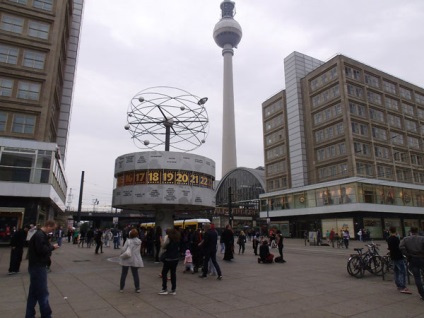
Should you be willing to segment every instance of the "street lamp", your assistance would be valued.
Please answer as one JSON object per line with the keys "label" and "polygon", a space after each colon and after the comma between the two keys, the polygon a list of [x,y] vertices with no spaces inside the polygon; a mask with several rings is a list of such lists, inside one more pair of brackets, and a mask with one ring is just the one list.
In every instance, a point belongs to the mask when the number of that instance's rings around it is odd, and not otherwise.
{"label": "street lamp", "polygon": [[233,225],[233,221],[232,206],[232,196],[231,185],[228,189],[228,201],[229,217],[229,223],[232,229]]}

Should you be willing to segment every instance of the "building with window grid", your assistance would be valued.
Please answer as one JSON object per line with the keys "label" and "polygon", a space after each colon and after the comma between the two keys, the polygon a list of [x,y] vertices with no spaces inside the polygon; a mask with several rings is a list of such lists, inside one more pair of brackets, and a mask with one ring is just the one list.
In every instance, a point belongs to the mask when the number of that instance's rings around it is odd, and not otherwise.
{"label": "building with window grid", "polygon": [[389,226],[396,226],[401,235],[407,234],[411,225],[424,229],[424,89],[343,55],[337,55],[326,63],[294,51],[285,60],[285,89],[263,102],[263,122],[266,193],[261,195],[261,218],[270,218],[271,223],[278,227],[289,229],[286,235],[303,237],[304,231],[320,230],[324,235],[333,228],[338,232],[348,228],[352,237],[361,229],[367,229],[373,238],[382,238]]}
{"label": "building with window grid", "polygon": [[24,223],[42,223],[48,219],[57,218],[64,214],[67,186],[64,167],[69,129],[74,81],[83,7],[83,0],[1,0],[0,5],[0,231],[15,225],[19,227]]}

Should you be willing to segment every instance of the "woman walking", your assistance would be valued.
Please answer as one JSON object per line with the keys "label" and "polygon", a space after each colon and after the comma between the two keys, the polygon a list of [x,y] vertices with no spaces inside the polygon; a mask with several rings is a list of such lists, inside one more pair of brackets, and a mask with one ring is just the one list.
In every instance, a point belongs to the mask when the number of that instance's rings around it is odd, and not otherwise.
{"label": "woman walking", "polygon": [[138,232],[136,229],[132,229],[129,233],[129,237],[126,241],[121,251],[125,252],[128,247],[131,249],[131,257],[124,259],[120,257],[120,265],[122,265],[122,269],[120,281],[120,292],[123,292],[124,286],[125,288],[125,283],[129,268],[131,268],[131,270],[134,282],[135,290],[138,293],[140,293],[140,285],[139,281],[138,268],[143,267],[144,265],[140,252],[141,245],[141,241],[138,237]]}
{"label": "woman walking", "polygon": [[[162,280],[162,289],[159,293],[159,295],[176,295],[176,271],[179,259],[180,233],[177,229],[171,229],[167,231],[167,237],[164,241],[162,245],[164,256],[160,257],[163,259]],[[171,278],[171,291],[167,291],[167,274],[170,270]]]}

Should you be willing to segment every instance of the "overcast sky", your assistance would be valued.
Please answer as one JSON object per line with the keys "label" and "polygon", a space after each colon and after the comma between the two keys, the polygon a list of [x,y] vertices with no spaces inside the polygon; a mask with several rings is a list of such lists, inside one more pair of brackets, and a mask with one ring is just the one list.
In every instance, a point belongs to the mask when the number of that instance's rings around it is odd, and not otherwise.
{"label": "overcast sky", "polygon": [[[73,197],[71,207],[77,210],[80,187],[81,172],[85,171],[83,210],[93,209],[93,200],[99,200],[98,209],[111,208],[115,159],[121,155],[142,150],[136,148],[124,126],[126,122],[126,112],[131,98],[140,91],[153,86],[170,86],[180,88],[200,97],[208,96],[207,106],[210,132],[205,144],[193,152],[213,159],[216,163],[216,178],[221,179],[222,105],[223,61],[221,49],[215,43],[212,36],[213,28],[220,18],[220,0],[86,0],[84,9],[66,164],[68,188],[72,188]],[[263,152],[261,103],[285,87],[283,61],[294,50],[324,61],[340,53],[424,88],[424,0],[353,0],[237,0],[235,20],[242,26],[243,36],[233,58],[237,152],[238,166],[253,168],[264,165]]]}

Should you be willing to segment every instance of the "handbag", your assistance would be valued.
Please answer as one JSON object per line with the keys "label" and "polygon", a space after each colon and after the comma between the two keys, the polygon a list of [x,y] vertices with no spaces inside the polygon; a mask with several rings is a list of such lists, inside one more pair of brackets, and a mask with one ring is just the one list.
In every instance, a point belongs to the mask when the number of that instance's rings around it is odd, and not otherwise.
{"label": "handbag", "polygon": [[120,258],[125,259],[127,259],[131,257],[132,255],[131,251],[131,247],[129,244],[126,249],[120,256]]}

